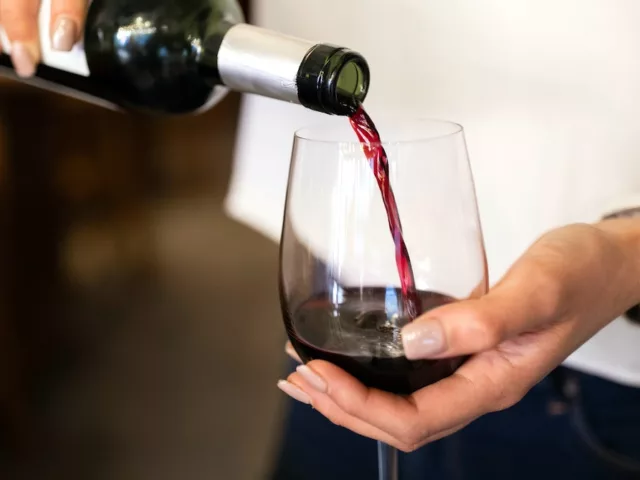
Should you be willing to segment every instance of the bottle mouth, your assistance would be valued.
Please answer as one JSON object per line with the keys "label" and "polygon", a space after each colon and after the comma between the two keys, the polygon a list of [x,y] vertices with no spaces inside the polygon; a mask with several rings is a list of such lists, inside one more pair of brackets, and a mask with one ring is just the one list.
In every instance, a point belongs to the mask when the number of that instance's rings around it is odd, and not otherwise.
{"label": "bottle mouth", "polygon": [[352,115],[364,101],[367,95],[369,87],[369,68],[367,63],[363,57],[354,52],[348,50],[340,52],[335,55],[338,66],[335,68],[327,83],[327,93],[332,101],[336,115]]}
{"label": "bottle mouth", "polygon": [[351,50],[324,44],[318,44],[307,55],[300,68],[297,79],[298,93],[301,104],[308,108],[332,115],[348,116],[353,114],[365,99],[369,90],[370,74],[369,66],[363,56]]}

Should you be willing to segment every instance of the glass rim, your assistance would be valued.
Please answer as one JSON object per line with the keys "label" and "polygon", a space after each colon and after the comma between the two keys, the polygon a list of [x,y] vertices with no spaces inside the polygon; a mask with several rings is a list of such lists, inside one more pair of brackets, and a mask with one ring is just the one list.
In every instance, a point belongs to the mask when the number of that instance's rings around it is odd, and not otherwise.
{"label": "glass rim", "polygon": [[[385,131],[381,132],[382,141],[373,143],[372,145],[390,146],[397,145],[417,144],[434,142],[460,134],[464,134],[464,127],[457,122],[428,117],[408,117],[401,115],[375,115],[374,120],[379,127],[392,120],[397,120],[395,126],[400,127],[404,124],[414,129],[418,125],[447,127],[448,130],[435,133],[425,129],[409,138],[396,140],[385,140]],[[346,145],[361,145],[354,133],[353,140],[330,138],[330,130],[338,131],[340,128],[352,130],[344,124],[340,127],[334,120],[326,120],[298,128],[294,133],[294,141],[302,141],[321,144]],[[338,118],[344,122],[349,120],[345,117]],[[328,132],[323,135],[323,130]],[[334,133],[334,137],[339,136]]]}

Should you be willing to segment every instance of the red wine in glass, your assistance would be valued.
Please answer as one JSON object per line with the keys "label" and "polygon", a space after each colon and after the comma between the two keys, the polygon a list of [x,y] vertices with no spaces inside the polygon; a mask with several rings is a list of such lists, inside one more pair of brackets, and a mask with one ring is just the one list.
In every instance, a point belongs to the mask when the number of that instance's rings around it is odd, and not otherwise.
{"label": "red wine in glass", "polygon": [[[464,362],[461,358],[411,361],[405,357],[398,339],[399,329],[412,320],[403,314],[402,290],[393,288],[375,287],[371,288],[342,289],[339,293],[339,302],[334,301],[334,293],[325,292],[308,299],[294,311],[288,311],[283,301],[283,316],[288,333],[294,347],[304,361],[321,359],[334,364],[357,378],[367,386],[398,394],[409,394],[450,375]],[[434,292],[416,292],[415,295],[427,310],[455,301],[450,297]]]}

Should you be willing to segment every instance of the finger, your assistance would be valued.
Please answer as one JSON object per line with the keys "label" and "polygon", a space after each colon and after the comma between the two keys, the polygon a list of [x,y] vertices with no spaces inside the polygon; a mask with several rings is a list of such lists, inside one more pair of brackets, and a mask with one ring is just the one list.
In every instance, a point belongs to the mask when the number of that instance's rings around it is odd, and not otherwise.
{"label": "finger", "polygon": [[295,350],[292,344],[288,341],[285,346],[285,351],[291,358],[299,363],[303,363],[299,356]]}
{"label": "finger", "polygon": [[31,77],[35,72],[37,64],[40,60],[40,54],[38,24],[38,17],[40,0],[1,0],[0,5],[0,19],[11,46],[11,55],[14,68],[17,74],[22,77]]}
{"label": "finger", "polygon": [[[322,394],[327,394],[345,413],[377,428],[398,439],[406,439],[406,432],[407,426],[414,424],[418,413],[416,406],[410,399],[379,390],[368,388],[343,370],[328,362],[316,360],[298,368],[296,374],[305,376],[307,384],[312,386],[314,390]],[[405,442],[411,444],[416,442]]]}
{"label": "finger", "polygon": [[[528,390],[560,363],[571,349],[566,347],[574,327],[567,321],[541,332],[522,336],[503,344],[500,348],[473,356],[452,375],[405,398],[374,389],[367,388],[350,375],[328,362],[314,361],[298,368],[296,374],[302,376],[306,383],[303,394],[313,403],[319,394],[328,396],[346,414],[364,422],[392,436],[403,444],[412,447],[458,429],[484,414],[509,408],[520,400]],[[327,416],[336,414],[329,411],[323,412]],[[297,376],[291,376],[292,380],[296,381]]]}
{"label": "finger", "polygon": [[411,359],[439,358],[468,355],[489,350],[497,346],[506,340],[523,333],[536,331],[546,326],[558,317],[561,293],[560,283],[557,275],[551,273],[534,260],[524,259],[516,264],[500,283],[484,297],[449,304],[430,311],[405,327],[402,332],[403,344],[406,356]]}
{"label": "finger", "polygon": [[310,402],[313,407],[333,423],[348,429],[360,435],[376,440],[381,441],[402,451],[409,453],[429,443],[448,436],[465,427],[468,424],[462,424],[441,432],[430,437],[420,439],[418,443],[412,444],[406,443],[381,430],[380,429],[344,412],[327,394],[320,393],[305,381],[304,377],[298,374],[292,374],[289,379],[291,384],[307,393]]}
{"label": "finger", "polygon": [[[558,359],[548,352],[537,352],[533,359],[526,355],[521,361],[499,351],[491,351],[473,357],[454,374],[405,398],[374,389],[368,389],[345,372],[326,362],[313,361],[306,366],[322,379],[307,382],[311,389],[304,388],[312,403],[316,401],[315,392],[328,395],[343,412],[384,432],[411,448],[461,428],[484,414],[508,408],[518,402],[531,387],[551,369]],[[550,348],[556,348],[558,344],[549,339]],[[327,417],[333,413],[322,411]]]}
{"label": "finger", "polygon": [[[390,436],[402,445],[403,450],[412,449],[458,430],[481,414],[468,414],[475,399],[470,394],[474,393],[473,386],[464,378],[452,377],[444,387],[440,386],[432,395],[427,398],[412,396],[407,398],[374,389],[368,389],[354,378],[334,365],[321,361],[314,361],[305,366],[298,367],[297,372],[289,377],[290,381],[300,386],[313,405],[317,409],[331,420],[353,430],[361,421]],[[327,405],[321,402],[326,395],[340,411],[332,410],[333,405]],[[440,383],[423,390],[436,388]],[[362,433],[373,438],[381,439],[365,433]],[[418,405],[418,399],[424,403]]]}
{"label": "finger", "polygon": [[[308,397],[309,403],[324,416],[336,425],[346,428],[360,435],[380,441],[388,444],[403,451],[410,451],[412,447],[401,442],[387,433],[373,426],[346,413],[338,407],[328,395],[320,393],[311,386],[298,373],[291,374],[286,382],[303,391]],[[291,395],[291,390],[281,383],[278,383],[279,388],[296,400],[305,402],[299,397]]]}
{"label": "finger", "polygon": [[88,6],[88,0],[52,0],[51,13],[51,23],[50,28],[52,49],[60,51],[70,51],[76,43],[80,40],[84,26],[84,22]]}
{"label": "finger", "polygon": [[511,407],[521,400],[527,392],[559,364],[563,361],[570,349],[565,348],[567,340],[571,335],[571,326],[567,321],[543,332],[521,336],[504,344],[496,349],[473,356],[452,375],[431,386],[421,389],[413,394],[414,401],[420,413],[421,424],[419,428],[429,431],[442,431],[463,423],[468,423],[487,413],[500,411]]}

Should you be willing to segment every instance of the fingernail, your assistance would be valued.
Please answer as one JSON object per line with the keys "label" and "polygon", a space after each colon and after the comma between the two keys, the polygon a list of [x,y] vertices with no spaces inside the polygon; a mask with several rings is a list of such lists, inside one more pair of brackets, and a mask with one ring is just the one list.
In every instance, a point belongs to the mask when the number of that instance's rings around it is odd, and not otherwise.
{"label": "fingernail", "polygon": [[285,351],[289,356],[295,360],[300,363],[302,363],[302,361],[295,350],[290,342],[287,342],[285,346]]}
{"label": "fingernail", "polygon": [[310,397],[303,391],[291,383],[284,380],[280,380],[277,384],[278,388],[286,394],[296,400],[305,404],[310,404],[311,402]]}
{"label": "fingernail", "polygon": [[54,50],[67,52],[72,49],[76,42],[78,31],[76,23],[71,19],[64,17],[60,17],[56,22],[51,38],[52,47]]}
{"label": "fingernail", "polygon": [[301,365],[296,368],[297,372],[316,390],[321,393],[326,393],[327,389],[327,384],[323,378],[321,377],[309,367],[305,365]]}
{"label": "fingernail", "polygon": [[446,349],[446,343],[443,329],[439,321],[434,319],[427,320],[411,323],[402,329],[402,337],[405,354],[408,359],[419,359],[426,358],[443,353]]}
{"label": "fingernail", "polygon": [[28,48],[25,44],[18,42],[12,43],[11,56],[13,65],[17,75],[24,78],[33,76],[36,69],[35,62]]}

